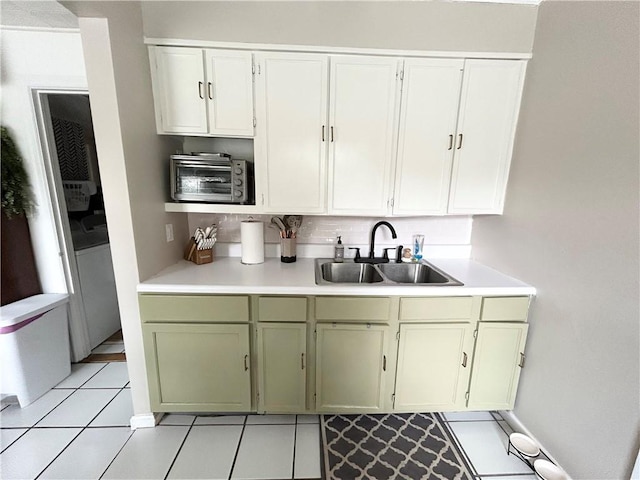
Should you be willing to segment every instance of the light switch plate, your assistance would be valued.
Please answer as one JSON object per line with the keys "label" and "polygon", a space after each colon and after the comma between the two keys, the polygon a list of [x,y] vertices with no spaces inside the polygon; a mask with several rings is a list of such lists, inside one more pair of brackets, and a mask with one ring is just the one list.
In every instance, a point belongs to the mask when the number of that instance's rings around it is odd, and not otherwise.
{"label": "light switch plate", "polygon": [[173,224],[167,224],[165,225],[166,237],[166,241],[168,242],[172,242],[174,239]]}

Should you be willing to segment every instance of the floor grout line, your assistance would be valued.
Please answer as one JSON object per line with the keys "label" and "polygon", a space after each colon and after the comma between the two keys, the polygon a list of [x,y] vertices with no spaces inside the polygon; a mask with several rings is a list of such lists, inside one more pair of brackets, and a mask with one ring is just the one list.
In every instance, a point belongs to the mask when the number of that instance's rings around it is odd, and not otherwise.
{"label": "floor grout line", "polygon": [[108,470],[125,447],[128,443],[135,433],[135,430],[132,430],[126,441],[124,442],[122,446],[118,451],[98,478],[102,479]]}
{"label": "floor grout line", "polygon": [[291,478],[295,480],[295,454],[296,450],[297,434],[298,419],[298,415],[296,413],[295,417],[294,428],[294,437],[293,448],[292,469]]}
{"label": "floor grout line", "polygon": [[72,438],[62,450],[33,478],[36,480],[50,467],[60,456],[63,452],[67,450],[67,449],[82,433],[86,428],[87,427],[81,428],[83,427],[77,427],[75,428],[80,428],[80,432]]}
{"label": "floor grout line", "polygon": [[248,415],[246,415],[243,423],[242,428],[241,434],[237,445],[236,450],[232,464],[229,474],[228,480],[231,480],[236,463],[242,441],[244,434],[245,429],[247,425]]}
{"label": "floor grout line", "polygon": [[[462,445],[459,439],[446,420],[443,424],[450,436],[453,440],[454,448],[455,446],[463,460],[471,470],[471,473],[474,478],[479,478],[479,474]],[[443,413],[438,413],[441,419],[445,418]]]}
{"label": "floor grout line", "polygon": [[166,480],[167,479],[180,453],[192,429],[195,422],[196,416],[194,416],[188,429],[186,434],[177,451],[164,477],[163,476],[164,480]]}

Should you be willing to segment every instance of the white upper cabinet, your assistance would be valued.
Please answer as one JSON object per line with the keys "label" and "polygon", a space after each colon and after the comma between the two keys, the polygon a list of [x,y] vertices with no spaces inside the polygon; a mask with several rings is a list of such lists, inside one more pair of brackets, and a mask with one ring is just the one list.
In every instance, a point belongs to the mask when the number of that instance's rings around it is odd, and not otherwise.
{"label": "white upper cabinet", "polygon": [[253,136],[253,96],[252,53],[243,51],[217,50],[182,47],[153,47],[149,47],[157,126],[158,133],[173,133],[228,136]]}
{"label": "white upper cabinet", "polygon": [[256,81],[256,111],[258,120],[256,140],[256,175],[260,174],[264,196],[264,211],[275,213],[322,213],[326,211],[327,157],[328,133],[327,116],[328,94],[327,84],[328,76],[328,56],[318,54],[285,53],[256,53],[257,70]]}
{"label": "white upper cabinet", "polygon": [[447,206],[453,157],[453,147],[464,59],[407,59],[405,63],[404,69],[394,197],[393,213],[401,215],[440,215],[447,213]]}
{"label": "white upper cabinet", "polygon": [[328,136],[330,144],[329,165],[329,213],[341,215],[386,215],[390,213],[390,193],[392,168],[396,145],[394,139],[400,83],[397,78],[401,61],[395,58],[354,56],[331,56],[329,129]]}
{"label": "white upper cabinet", "polygon": [[515,132],[523,86],[526,61],[512,60],[466,60],[460,102],[460,109],[455,141],[455,151],[449,200],[448,213],[457,214],[497,214],[502,213]]}
{"label": "white upper cabinet", "polygon": [[209,133],[214,135],[235,136],[253,136],[253,97],[252,56],[251,52],[224,50],[205,50],[207,86],[207,96],[209,127]]}
{"label": "white upper cabinet", "polygon": [[202,50],[193,48],[171,47],[149,47],[150,59],[155,106],[157,129],[158,133],[207,133],[206,104],[204,100],[204,82]]}

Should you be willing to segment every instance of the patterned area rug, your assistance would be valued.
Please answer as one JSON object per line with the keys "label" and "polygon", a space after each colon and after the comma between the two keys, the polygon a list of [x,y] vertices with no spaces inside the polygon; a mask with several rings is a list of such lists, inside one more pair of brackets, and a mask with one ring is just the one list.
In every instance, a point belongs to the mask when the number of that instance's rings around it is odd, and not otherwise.
{"label": "patterned area rug", "polygon": [[327,480],[403,479],[472,480],[472,476],[445,428],[435,414],[410,414],[331,415],[323,415],[322,420],[322,432],[324,467]]}

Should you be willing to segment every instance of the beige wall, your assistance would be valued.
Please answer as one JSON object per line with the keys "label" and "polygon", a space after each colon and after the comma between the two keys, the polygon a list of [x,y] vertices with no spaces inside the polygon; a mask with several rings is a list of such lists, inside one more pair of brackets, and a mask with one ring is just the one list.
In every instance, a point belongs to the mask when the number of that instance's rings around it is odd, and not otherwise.
{"label": "beige wall", "polygon": [[475,217],[472,235],[473,257],[537,287],[539,293],[533,305],[526,366],[522,374],[515,414],[550,451],[574,479],[628,479],[638,450],[640,425],[639,274],[639,69],[639,2],[544,2],[540,6],[535,42],[527,75],[504,216]]}
{"label": "beige wall", "polygon": [[527,53],[531,51],[538,6],[524,5],[430,1],[426,2],[354,2],[350,1],[322,2],[232,2],[228,1],[202,2],[167,1],[163,2],[143,2],[144,33],[149,37],[235,42],[415,50],[510,52]]}
{"label": "beige wall", "polygon": [[[180,259],[183,245],[187,238],[187,215],[165,213],[167,160],[170,153],[176,146],[169,138],[156,135],[147,51],[142,41],[142,22],[139,3],[105,6],[100,12],[84,12],[81,6],[75,11],[80,14],[101,14],[108,18],[80,18],[80,27],[83,44],[96,141],[98,151],[119,301],[135,414],[144,414],[150,412],[141,330],[136,291],[137,284]],[[165,223],[174,224],[176,241],[169,243],[165,240]]]}

